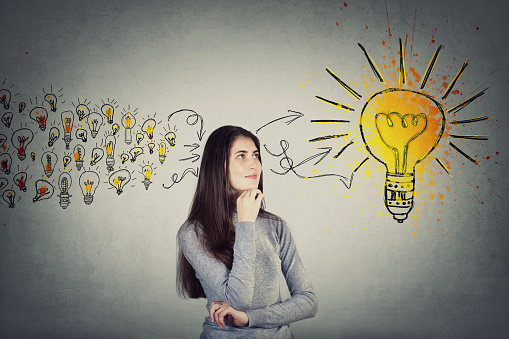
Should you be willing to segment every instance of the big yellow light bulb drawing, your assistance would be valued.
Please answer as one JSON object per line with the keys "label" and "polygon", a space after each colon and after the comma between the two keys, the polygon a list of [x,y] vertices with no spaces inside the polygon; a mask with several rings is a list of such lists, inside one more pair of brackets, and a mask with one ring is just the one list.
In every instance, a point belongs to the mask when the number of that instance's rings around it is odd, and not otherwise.
{"label": "big yellow light bulb drawing", "polygon": [[374,95],[367,101],[363,108],[360,119],[360,129],[363,140],[369,153],[380,162],[384,164],[387,170],[384,197],[386,207],[397,221],[401,223],[405,220],[413,206],[415,182],[415,166],[429,155],[437,145],[444,132],[445,124],[444,110],[440,104],[428,95],[410,90],[389,88]]}

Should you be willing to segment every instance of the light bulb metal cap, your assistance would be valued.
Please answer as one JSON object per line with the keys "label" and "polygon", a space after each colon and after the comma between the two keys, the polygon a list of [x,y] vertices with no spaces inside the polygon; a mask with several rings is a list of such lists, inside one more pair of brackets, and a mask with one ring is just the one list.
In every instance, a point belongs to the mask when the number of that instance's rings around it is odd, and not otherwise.
{"label": "light bulb metal cap", "polygon": [[85,195],[84,197],[84,201],[86,205],[90,205],[93,201],[93,196],[91,195]]}
{"label": "light bulb metal cap", "polygon": [[401,223],[407,218],[409,213],[413,207],[415,183],[415,178],[414,174],[403,174],[387,173],[385,187],[385,204],[390,213],[392,214],[394,219]]}

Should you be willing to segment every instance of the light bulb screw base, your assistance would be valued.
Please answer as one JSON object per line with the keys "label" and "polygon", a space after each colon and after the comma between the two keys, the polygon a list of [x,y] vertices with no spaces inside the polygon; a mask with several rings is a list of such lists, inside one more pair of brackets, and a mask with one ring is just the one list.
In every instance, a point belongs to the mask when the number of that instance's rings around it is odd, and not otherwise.
{"label": "light bulb screw base", "polygon": [[394,219],[401,223],[406,220],[410,211],[413,207],[415,183],[415,178],[414,174],[403,174],[387,173],[385,187],[385,204],[390,213],[392,214]]}

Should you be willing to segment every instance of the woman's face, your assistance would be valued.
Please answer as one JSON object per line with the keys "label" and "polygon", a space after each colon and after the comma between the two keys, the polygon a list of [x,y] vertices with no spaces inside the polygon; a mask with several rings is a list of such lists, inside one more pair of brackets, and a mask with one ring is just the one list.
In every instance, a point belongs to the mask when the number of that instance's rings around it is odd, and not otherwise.
{"label": "woman's face", "polygon": [[229,169],[229,182],[237,197],[244,191],[248,189],[257,188],[259,182],[262,169],[259,157],[259,151],[251,138],[245,137],[238,137],[233,143],[230,150]]}

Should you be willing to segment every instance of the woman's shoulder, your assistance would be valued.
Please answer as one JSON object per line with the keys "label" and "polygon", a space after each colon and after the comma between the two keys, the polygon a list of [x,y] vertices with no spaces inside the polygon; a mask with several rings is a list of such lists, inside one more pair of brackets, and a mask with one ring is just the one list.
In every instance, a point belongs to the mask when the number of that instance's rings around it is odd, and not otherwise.
{"label": "woman's shoulder", "polygon": [[180,243],[186,239],[192,238],[196,238],[197,232],[199,228],[198,224],[194,221],[190,221],[188,220],[181,225],[177,233],[177,237]]}

